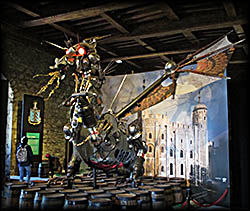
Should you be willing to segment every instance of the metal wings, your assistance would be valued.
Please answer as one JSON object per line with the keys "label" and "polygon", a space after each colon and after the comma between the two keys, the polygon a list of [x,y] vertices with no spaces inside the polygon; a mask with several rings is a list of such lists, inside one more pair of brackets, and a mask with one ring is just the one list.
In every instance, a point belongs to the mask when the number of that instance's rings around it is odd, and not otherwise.
{"label": "metal wings", "polygon": [[[232,54],[234,51],[234,46],[243,40],[233,44],[227,39],[227,35],[226,35],[220,38],[198,50],[192,54],[187,56],[185,59],[178,63],[172,71],[168,73],[167,72],[160,78],[133,100],[119,111],[115,114],[117,118],[121,118],[126,117],[139,111],[142,111],[148,108],[161,102],[166,99],[172,95],[174,96],[177,84],[176,81],[179,75],[187,72],[209,76],[224,78],[224,71],[227,66]],[[172,83],[169,85],[164,87],[161,83],[168,78],[172,78]]]}
{"label": "metal wings", "polygon": [[132,108],[129,112],[125,113],[124,112],[124,117],[128,116],[137,112],[140,111],[144,110],[166,99],[172,95],[173,95],[175,88],[174,84],[172,82],[172,84],[165,87],[164,87],[161,85],[158,86],[150,93],[144,99],[137,103],[137,106],[132,107]]}

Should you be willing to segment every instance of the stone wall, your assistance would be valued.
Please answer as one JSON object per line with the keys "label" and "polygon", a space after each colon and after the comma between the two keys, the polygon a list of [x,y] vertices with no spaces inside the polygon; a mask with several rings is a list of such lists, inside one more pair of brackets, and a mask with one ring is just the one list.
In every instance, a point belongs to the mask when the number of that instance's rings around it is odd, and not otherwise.
{"label": "stone wall", "polygon": [[[34,75],[40,73],[45,74],[50,72],[49,67],[50,65],[54,65],[54,60],[55,56],[45,50],[42,46],[31,41],[32,38],[25,37],[25,36],[17,31],[6,30],[2,24],[1,27],[3,32],[1,39],[2,60],[1,71],[10,83],[14,95],[12,104],[12,123],[11,146],[11,174],[14,174],[16,167],[16,161],[15,156],[16,146],[19,142],[18,137],[18,126],[17,122],[18,106],[22,100],[24,94],[34,95],[41,87],[47,83],[50,77],[45,77],[33,78]],[[58,105],[64,101],[72,92],[74,89],[74,83],[71,74],[67,74],[67,77],[62,82],[59,89],[57,89],[50,99],[45,102],[45,108],[43,146],[43,160],[46,153],[49,153],[60,158],[61,165],[63,165],[65,154],[65,141],[62,129],[65,124],[69,121],[68,108],[62,107],[58,108]],[[49,92],[47,91],[44,95],[48,96]]]}

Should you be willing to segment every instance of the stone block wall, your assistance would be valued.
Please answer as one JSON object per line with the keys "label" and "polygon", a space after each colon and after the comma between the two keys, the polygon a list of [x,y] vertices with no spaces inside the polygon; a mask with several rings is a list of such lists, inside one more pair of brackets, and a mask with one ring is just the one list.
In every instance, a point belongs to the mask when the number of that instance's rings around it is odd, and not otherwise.
{"label": "stone block wall", "polygon": [[[45,51],[41,45],[32,42],[28,38],[16,31],[5,30],[4,26],[2,24],[0,29],[4,29],[2,34],[1,41],[2,62],[1,69],[2,74],[5,76],[10,83],[10,86],[13,91],[12,112],[12,124],[12,134],[8,134],[11,138],[11,143],[5,143],[11,145],[11,163],[10,174],[14,174],[16,167],[16,162],[15,155],[16,147],[19,141],[17,136],[18,132],[17,116],[18,112],[18,102],[22,101],[24,94],[34,95],[41,87],[47,83],[50,77],[43,77],[33,78],[34,75],[39,73],[46,74],[51,71],[48,67],[54,64],[55,55]],[[43,151],[42,154],[44,160],[45,158],[45,154],[48,153],[59,157],[62,165],[65,157],[65,141],[62,129],[65,124],[69,121],[69,108],[62,107],[58,108],[58,105],[64,101],[74,91],[74,82],[70,72],[68,73],[66,78],[62,81],[60,86],[48,101],[45,101],[44,122]],[[50,91],[46,91],[44,95],[46,98]]]}

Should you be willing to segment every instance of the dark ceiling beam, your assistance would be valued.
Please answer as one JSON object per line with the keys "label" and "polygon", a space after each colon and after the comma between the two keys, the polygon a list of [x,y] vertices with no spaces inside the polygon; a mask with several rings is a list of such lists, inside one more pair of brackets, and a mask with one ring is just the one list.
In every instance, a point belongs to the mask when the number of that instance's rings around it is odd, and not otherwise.
{"label": "dark ceiling beam", "polygon": [[103,13],[99,15],[102,15],[100,16],[107,20],[113,27],[114,27],[119,31],[123,33],[124,34],[129,34],[129,31],[124,27],[112,18],[107,13]]}
{"label": "dark ceiling beam", "polygon": [[[33,17],[41,17],[40,15],[29,10],[19,5],[13,3],[9,3],[8,2],[9,6],[11,6],[17,10],[22,12]],[[55,23],[51,24],[49,25],[51,25],[58,30],[65,32],[70,35],[76,37],[78,37],[77,34],[57,24],[53,24]],[[118,55],[104,48],[99,46],[99,48],[103,50],[105,52],[117,57]],[[131,61],[127,61],[128,64],[129,62],[129,64],[134,66],[139,69],[142,69],[141,66],[138,65]]]}
{"label": "dark ceiling beam", "polygon": [[[107,49],[107,47],[103,48],[102,46],[98,46],[98,48],[107,53],[113,56],[114,56],[114,57],[113,59],[111,59],[108,61],[114,60],[112,61],[116,61],[116,59],[114,59],[115,58],[118,58],[120,57],[115,53]],[[136,67],[138,69],[142,69],[142,67],[135,63],[131,61],[126,61],[127,63],[131,65]],[[104,60],[100,60],[103,62],[104,64]]]}
{"label": "dark ceiling beam", "polygon": [[[223,5],[228,16],[231,17],[236,17],[237,15],[235,8],[232,2],[223,2]],[[246,37],[245,34],[245,33],[241,25],[233,25],[234,28],[236,32],[239,37],[240,38],[242,39]]]}
{"label": "dark ceiling beam", "polygon": [[24,13],[32,17],[39,18],[37,17],[41,17],[40,15],[29,10],[17,4],[10,2],[5,2],[5,4],[14,8],[19,11]]}
{"label": "dark ceiling beam", "polygon": [[[224,18],[214,17],[214,15],[208,16],[204,17],[199,18],[201,19],[193,18],[177,21],[173,21],[166,23],[164,22],[152,24],[153,23],[147,24],[141,24],[139,29],[129,35],[123,36],[113,36],[104,40],[101,40],[100,43],[106,43],[104,44],[115,42],[131,40],[138,39],[142,39],[155,37],[168,36],[179,34],[186,30],[193,31],[191,32],[198,31],[216,29],[229,28],[235,25],[240,25],[248,23],[248,17],[228,17]],[[147,28],[147,31],[140,31]]]}
{"label": "dark ceiling beam", "polygon": [[[22,12],[32,17],[38,18],[36,17],[41,17],[40,15],[29,10],[17,4],[9,2],[6,2],[6,4],[21,12]],[[56,29],[60,31],[64,32],[71,36],[76,37],[77,37],[77,34],[69,29],[60,25],[56,24],[52,23],[54,24],[48,24],[50,25]]]}
{"label": "dark ceiling beam", "polygon": [[126,18],[124,18],[125,21],[129,19],[131,21],[133,21],[146,18],[147,17],[157,15],[163,12],[159,9],[157,11],[157,7],[156,9],[152,8],[150,10],[152,11],[143,11],[143,13],[137,14],[134,15],[129,17],[128,19]]}
{"label": "dark ceiling beam", "polygon": [[[140,44],[142,46],[151,51],[156,51],[156,49],[155,49],[148,44],[143,41],[140,39],[133,39]],[[165,57],[164,60],[166,59]]]}
{"label": "dark ceiling beam", "polygon": [[[172,51],[156,52],[145,54],[141,54],[128,56],[116,57],[111,58],[107,58],[101,61],[104,62],[108,62],[112,60],[121,60],[125,61],[135,59],[142,59],[156,57],[163,55],[173,55],[186,54],[194,52],[196,50],[194,47],[193,49],[175,50]],[[241,64],[248,63],[248,60],[244,59],[238,59],[234,60],[230,60],[229,63],[230,64]],[[240,48],[245,45],[237,45],[236,48]],[[113,56],[115,56],[114,53]]]}
{"label": "dark ceiling beam", "polygon": [[89,8],[73,11],[56,15],[46,17],[28,21],[23,22],[22,26],[25,27],[31,27],[54,23],[59,22],[73,20],[81,19],[91,17],[97,16],[105,12],[121,9],[142,4],[142,2],[137,2],[133,1],[135,2],[123,2],[107,3],[107,4]]}
{"label": "dark ceiling beam", "polygon": [[[178,16],[170,6],[165,2],[161,2],[158,4],[158,8],[159,6],[165,14],[168,19],[172,21],[180,21],[180,18]],[[183,34],[187,39],[188,40],[193,44],[196,46],[199,46],[199,41],[192,32],[193,31],[187,30],[185,30],[182,32]]]}
{"label": "dark ceiling beam", "polygon": [[123,14],[128,15],[130,15],[134,13],[143,11],[143,12],[151,8],[152,8],[152,4],[149,4],[146,2],[145,1],[146,5],[142,5],[139,7],[132,8],[123,12]]}
{"label": "dark ceiling beam", "polygon": [[184,32],[183,30],[183,34],[193,45],[198,46],[199,46],[200,42],[199,41],[196,37],[192,32],[193,31],[188,30],[185,30]]}
{"label": "dark ceiling beam", "polygon": [[96,18],[92,18],[89,20],[84,19],[79,21],[80,22],[75,22],[74,24],[75,26],[79,26],[83,25],[90,24],[101,21],[103,21],[103,18],[101,17],[94,17]]}
{"label": "dark ceiling beam", "polygon": [[[130,32],[128,31],[120,24],[108,15],[106,13],[102,13],[102,14],[99,15],[104,18],[107,21],[114,27],[121,32],[125,34],[127,34]],[[139,69],[142,69],[142,67],[135,63],[131,61],[127,61],[128,64],[129,62],[129,64],[134,66]],[[102,50],[106,52],[107,53],[111,52],[107,50],[102,48]],[[112,54],[117,56],[118,55],[112,52]]]}
{"label": "dark ceiling beam", "polygon": [[[127,34],[131,33],[123,26],[119,23],[113,18],[107,14],[105,13],[104,13],[100,15],[104,18],[112,25],[118,30],[119,30],[121,33],[129,35]],[[142,46],[149,50],[153,52],[157,50],[155,49],[140,39],[136,38],[137,39],[133,39],[137,42]],[[164,60],[162,61],[169,61],[169,60],[166,56],[162,55],[159,56]]]}
{"label": "dark ceiling beam", "polygon": [[[225,2],[223,2],[223,5],[226,12],[229,17],[236,17],[237,15],[235,8],[233,3],[229,1]],[[233,27],[236,33],[240,39],[244,39],[246,37],[243,27],[240,25],[233,25]],[[246,46],[244,46],[243,49],[246,55],[248,55],[248,51]]]}
{"label": "dark ceiling beam", "polygon": [[157,5],[165,14],[169,20],[179,20],[179,18],[172,8],[165,2],[159,2]]}

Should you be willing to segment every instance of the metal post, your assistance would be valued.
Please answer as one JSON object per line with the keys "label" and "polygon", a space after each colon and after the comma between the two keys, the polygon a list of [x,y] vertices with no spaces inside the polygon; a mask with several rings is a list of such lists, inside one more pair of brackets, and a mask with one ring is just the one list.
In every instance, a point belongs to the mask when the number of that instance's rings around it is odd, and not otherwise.
{"label": "metal post", "polygon": [[185,181],[187,182],[186,185],[186,197],[187,205],[187,209],[190,209],[191,208],[190,204],[191,198],[191,185],[189,180]]}
{"label": "metal post", "polygon": [[96,170],[97,169],[93,168],[93,188],[96,188]]}

